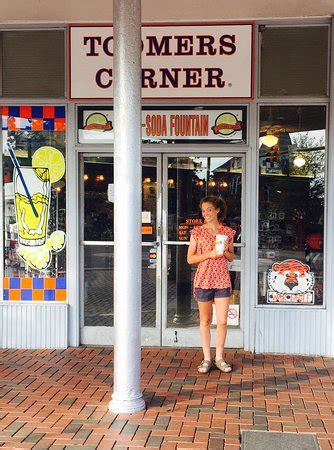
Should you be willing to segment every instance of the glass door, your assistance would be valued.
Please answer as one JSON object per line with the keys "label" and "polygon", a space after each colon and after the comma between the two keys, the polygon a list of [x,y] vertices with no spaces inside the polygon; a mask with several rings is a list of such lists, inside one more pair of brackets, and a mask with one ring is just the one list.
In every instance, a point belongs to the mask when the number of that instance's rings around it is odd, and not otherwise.
{"label": "glass door", "polygon": [[[199,207],[200,199],[208,195],[218,195],[225,199],[228,206],[226,224],[236,230],[235,241],[235,260],[229,266],[231,276],[233,293],[230,306],[226,347],[243,347],[242,318],[242,282],[244,253],[243,228],[243,194],[242,190],[244,175],[244,155],[226,155],[210,156],[164,156],[163,183],[164,188],[163,203],[163,265],[162,269],[163,279],[163,317],[162,345],[187,346],[200,346],[198,314],[197,304],[192,295],[192,285],[196,267],[188,265],[186,260],[189,238],[189,233],[192,228],[202,223]],[[215,335],[214,324],[212,329],[214,341]]]}
{"label": "glass door", "polygon": [[[114,162],[112,156],[92,155],[82,155],[81,160],[81,229],[80,250],[81,272],[81,314],[80,318],[81,330],[81,343],[93,345],[113,345],[114,308],[113,297],[114,229],[113,223],[114,213],[113,192],[114,172]],[[160,345],[161,339],[161,312],[160,303],[156,300],[161,297],[160,283],[156,281],[161,279],[160,268],[161,264],[159,240],[160,216],[160,176],[161,170],[160,157],[156,156],[143,157],[142,178],[142,345]],[[128,183],[129,179],[123,182]]]}

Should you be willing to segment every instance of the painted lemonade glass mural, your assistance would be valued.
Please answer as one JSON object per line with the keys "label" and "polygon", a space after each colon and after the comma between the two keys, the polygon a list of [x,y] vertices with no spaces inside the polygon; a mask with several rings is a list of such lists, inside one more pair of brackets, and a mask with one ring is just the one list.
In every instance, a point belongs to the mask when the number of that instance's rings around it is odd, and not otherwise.
{"label": "painted lemonade glass mural", "polygon": [[4,197],[5,261],[3,287],[3,300],[66,301],[66,247],[65,213],[66,209],[65,156],[65,108],[60,106],[27,106],[15,107],[2,107]]}

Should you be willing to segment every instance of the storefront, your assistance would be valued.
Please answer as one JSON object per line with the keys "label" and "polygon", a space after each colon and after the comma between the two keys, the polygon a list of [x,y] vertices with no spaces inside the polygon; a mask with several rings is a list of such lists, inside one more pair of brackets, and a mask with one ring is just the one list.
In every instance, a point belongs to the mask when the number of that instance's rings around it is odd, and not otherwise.
{"label": "storefront", "polygon": [[[331,269],[334,259],[331,231],[334,217],[333,196],[333,102],[329,94],[334,71],[331,67],[331,22],[325,20],[267,23],[152,25],[143,26],[142,190],[142,346],[200,346],[196,303],[192,298],[192,281],[195,268],[185,264],[190,229],[201,223],[199,200],[209,194],[225,197],[228,207],[227,224],[236,230],[235,246],[236,257],[230,267],[233,289],[230,308],[227,346],[251,351],[334,355],[332,320],[334,313]],[[3,239],[0,250],[2,265],[0,315],[0,347],[23,348],[113,344],[113,268],[114,228],[113,182],[112,26],[76,25],[43,30],[19,29],[1,32],[3,69],[1,122],[3,149],[1,162]],[[39,48],[39,57],[22,51],[23,42],[30,42]],[[28,76],[21,75],[19,58],[24,58]],[[47,60],[50,47],[55,48],[50,65]],[[69,59],[67,76],[65,69],[67,55]],[[36,67],[43,67],[35,77]]]}

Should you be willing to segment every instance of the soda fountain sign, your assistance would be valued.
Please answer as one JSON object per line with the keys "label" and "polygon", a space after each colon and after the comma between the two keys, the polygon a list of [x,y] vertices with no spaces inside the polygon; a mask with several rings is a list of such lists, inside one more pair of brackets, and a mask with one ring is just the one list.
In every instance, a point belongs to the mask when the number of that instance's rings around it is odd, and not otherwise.
{"label": "soda fountain sign", "polygon": [[[243,98],[247,99],[252,97],[252,58],[253,24],[191,25],[180,25],[173,26],[142,26],[142,98]],[[107,99],[113,97],[113,26],[80,26],[72,25],[70,29],[70,96],[74,99]]]}
{"label": "soda fountain sign", "polygon": [[[145,105],[142,110],[142,137],[144,142],[159,142],[211,141],[237,142],[241,143],[246,141],[246,126],[247,114],[245,106],[231,106],[226,108],[212,106],[207,108],[195,106],[191,110],[181,105],[177,111],[172,108],[154,109]],[[79,106],[79,143],[112,143],[114,139],[113,127],[114,117],[113,110],[105,106]],[[124,123],[125,128],[130,124]]]}

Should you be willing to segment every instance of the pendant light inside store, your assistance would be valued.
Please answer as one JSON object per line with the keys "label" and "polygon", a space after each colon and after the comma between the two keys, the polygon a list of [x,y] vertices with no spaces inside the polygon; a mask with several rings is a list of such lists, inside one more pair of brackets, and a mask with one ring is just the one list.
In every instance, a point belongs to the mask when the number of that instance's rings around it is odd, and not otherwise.
{"label": "pendant light inside store", "polygon": [[304,158],[302,158],[304,157],[300,155],[298,156],[294,159],[293,163],[296,167],[300,168],[304,166],[306,162]]}
{"label": "pendant light inside store", "polygon": [[266,134],[263,138],[262,140],[263,144],[270,148],[276,145],[277,145],[278,141],[278,137],[272,134]]}

